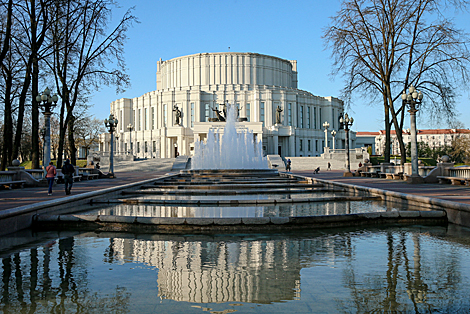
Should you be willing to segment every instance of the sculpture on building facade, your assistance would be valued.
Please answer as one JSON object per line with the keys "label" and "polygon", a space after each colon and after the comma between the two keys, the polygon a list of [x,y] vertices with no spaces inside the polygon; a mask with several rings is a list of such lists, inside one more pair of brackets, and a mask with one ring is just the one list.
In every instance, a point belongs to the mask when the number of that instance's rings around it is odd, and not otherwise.
{"label": "sculpture on building facade", "polygon": [[212,108],[212,110],[216,113],[217,119],[217,121],[221,122],[225,122],[226,120],[224,116],[221,115],[222,111],[220,111],[220,110],[216,108]]}
{"label": "sculpture on building facade", "polygon": [[281,120],[281,112],[283,111],[281,107],[278,104],[276,111],[276,124],[280,124],[282,123]]}
{"label": "sculpture on building facade", "polygon": [[181,110],[175,105],[173,109],[173,110],[175,113],[175,125],[180,125],[180,120],[182,115],[181,114]]}

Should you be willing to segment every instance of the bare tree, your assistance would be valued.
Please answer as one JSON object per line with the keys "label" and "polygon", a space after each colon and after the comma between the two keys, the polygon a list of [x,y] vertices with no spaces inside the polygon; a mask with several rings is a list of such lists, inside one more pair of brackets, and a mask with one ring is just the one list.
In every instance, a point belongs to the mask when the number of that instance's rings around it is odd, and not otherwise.
{"label": "bare tree", "polygon": [[455,100],[454,87],[468,84],[470,54],[467,45],[470,41],[466,33],[458,29],[440,10],[447,4],[452,4],[459,8],[467,8],[467,1],[425,0],[344,0],[341,9],[332,20],[331,25],[325,30],[324,37],[327,44],[332,50],[334,61],[334,74],[342,73],[346,79],[346,85],[343,90],[345,100],[350,103],[352,94],[357,92],[374,101],[379,99],[383,103],[386,138],[385,160],[390,161],[390,128],[394,125],[402,154],[402,164],[406,161],[405,147],[402,138],[402,132],[406,108],[400,97],[403,91],[411,85],[422,91],[425,96],[424,106],[432,116],[446,117],[449,121],[453,119]]}
{"label": "bare tree", "polygon": [[53,72],[61,99],[59,149],[57,166],[61,167],[66,129],[68,134],[68,143],[71,150],[72,163],[76,162],[76,148],[73,129],[74,125],[73,114],[75,107],[86,104],[86,98],[91,91],[99,89],[100,85],[114,85],[119,90],[129,84],[129,79],[125,72],[125,65],[123,57],[123,48],[128,27],[136,20],[129,9],[115,27],[107,33],[107,27],[110,20],[111,8],[117,4],[112,0],[56,0],[56,10],[62,18],[58,19],[50,34],[54,45],[54,59],[48,63]]}
{"label": "bare tree", "polygon": [[100,134],[106,132],[103,123],[102,119],[93,118],[86,116],[82,118],[76,119],[76,126],[75,131],[76,141],[77,147],[81,147],[85,148],[86,154],[87,158],[89,149],[95,145],[99,144],[99,140]]}

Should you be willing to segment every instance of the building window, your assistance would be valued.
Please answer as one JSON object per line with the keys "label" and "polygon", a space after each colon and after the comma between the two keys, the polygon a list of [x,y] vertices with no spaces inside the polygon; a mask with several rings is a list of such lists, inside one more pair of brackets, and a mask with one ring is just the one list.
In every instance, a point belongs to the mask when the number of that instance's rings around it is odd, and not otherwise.
{"label": "building window", "polygon": [[315,151],[318,151],[318,140],[315,140]]}
{"label": "building window", "polygon": [[307,128],[310,129],[311,127],[311,107],[309,106],[307,106]]}
{"label": "building window", "polygon": [[248,102],[246,105],[246,117],[248,122],[250,122],[250,105]]}
{"label": "building window", "polygon": [[304,127],[303,123],[304,115],[304,106],[300,106],[300,114],[298,126],[299,128],[303,128]]}
{"label": "building window", "polygon": [[124,131],[124,123],[123,110],[121,110],[120,113],[120,118],[121,124],[120,122],[121,130],[122,131]]}
{"label": "building window", "polygon": [[262,124],[264,127],[265,115],[265,110],[264,112],[265,107],[265,103],[263,102],[261,102],[260,105],[260,122],[264,123]]}
{"label": "building window", "polygon": [[153,131],[155,128],[155,107],[152,107],[151,110],[151,118],[152,120],[151,125]]}
{"label": "building window", "polygon": [[195,115],[195,107],[194,103],[191,103],[190,107],[191,113],[190,111],[191,127],[194,127]]}
{"label": "building window", "polygon": [[132,121],[134,122],[132,122],[134,129],[137,127],[136,122],[136,117],[135,110],[133,110],[132,115]]}
{"label": "building window", "polygon": [[311,140],[308,140],[308,149],[307,147],[308,151],[311,151]]}
{"label": "building window", "polygon": [[127,144],[128,143],[124,143],[124,152],[127,152],[128,151]]}
{"label": "building window", "polygon": [[141,109],[138,109],[138,118],[137,116],[138,120],[138,127],[139,131],[142,130],[142,124],[141,122],[142,118],[141,113]]}
{"label": "building window", "polygon": [[153,141],[152,145],[153,147],[152,146],[152,150],[155,154],[156,150],[156,141]]}
{"label": "building window", "polygon": [[148,151],[148,144],[146,140],[144,143],[144,152],[147,153]]}
{"label": "building window", "polygon": [[165,103],[163,106],[163,126],[166,127],[167,125],[167,106]]}
{"label": "building window", "polygon": [[137,142],[137,153],[140,153],[140,142]]}
{"label": "building window", "polygon": [[299,145],[300,151],[303,151],[303,141],[304,140],[300,139],[300,144]]}
{"label": "building window", "polygon": [[314,107],[314,113],[313,111],[314,117],[313,115],[314,125],[314,129],[317,129],[317,111],[316,109],[318,108]]}
{"label": "building window", "polygon": [[148,115],[148,108],[145,108],[144,125],[144,130],[147,130],[148,129],[147,125]]}
{"label": "building window", "polygon": [[209,104],[205,104],[205,112],[204,117],[205,115],[205,120],[203,121],[207,122],[209,121],[210,113],[210,109]]}
{"label": "building window", "polygon": [[322,108],[319,108],[319,116],[320,124],[324,123],[321,121],[323,121],[322,118]]}
{"label": "building window", "polygon": [[290,103],[288,103],[288,125],[291,126],[292,126],[292,104]]}

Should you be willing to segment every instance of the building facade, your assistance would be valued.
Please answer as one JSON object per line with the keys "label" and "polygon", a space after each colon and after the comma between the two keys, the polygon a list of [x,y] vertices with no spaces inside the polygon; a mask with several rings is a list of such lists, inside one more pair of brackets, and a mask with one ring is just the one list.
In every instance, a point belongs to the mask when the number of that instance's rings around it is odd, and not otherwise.
{"label": "building facade", "polygon": [[[417,130],[417,142],[421,142],[427,144],[432,149],[445,146],[451,146],[454,139],[464,136],[469,138],[470,134],[470,130],[466,129],[424,129],[420,130]],[[366,132],[375,135],[375,151],[377,155],[383,155],[385,148],[385,130],[381,130],[377,132]],[[395,130],[391,130],[391,155],[401,155],[398,140]],[[405,146],[411,142],[411,135],[409,130],[405,130],[402,135]],[[362,136],[364,132],[358,132],[358,136]]]}
{"label": "building facade", "polygon": [[[237,128],[251,130],[258,141],[262,141],[264,154],[278,154],[282,156],[319,156],[326,145],[331,146],[330,137],[326,144],[322,123],[328,121],[330,125],[329,133],[334,129],[340,131],[335,139],[337,148],[344,148],[344,131],[340,130],[339,118],[343,113],[343,101],[332,97],[321,97],[297,88],[297,62],[255,53],[229,53],[204,53],[185,56],[157,62],[156,90],[132,99],[122,98],[111,103],[111,112],[119,121],[116,133],[116,142],[114,146],[117,154],[132,154],[139,158],[168,158],[180,155],[193,155],[195,141],[205,139],[209,130],[223,128],[223,122],[217,121],[217,110],[223,113],[223,103],[236,104],[240,113]],[[100,151],[110,151],[109,134],[102,134]],[[356,135],[351,132],[352,141]]]}

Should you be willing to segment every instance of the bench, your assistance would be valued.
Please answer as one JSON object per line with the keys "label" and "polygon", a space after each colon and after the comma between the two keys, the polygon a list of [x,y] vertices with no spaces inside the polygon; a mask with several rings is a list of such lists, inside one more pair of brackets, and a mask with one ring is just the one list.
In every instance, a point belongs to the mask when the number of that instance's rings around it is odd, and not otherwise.
{"label": "bench", "polygon": [[438,179],[440,184],[448,183],[449,182],[453,185],[463,185],[461,184],[469,185],[470,183],[470,179],[459,177],[438,176],[437,176],[437,180]]}
{"label": "bench", "polygon": [[0,185],[4,186],[10,189],[14,188],[12,187],[15,186],[21,186],[19,187],[24,188],[24,184],[27,182],[23,180],[19,180],[17,181],[4,181],[0,182]]}
{"label": "bench", "polygon": [[99,178],[99,174],[82,173],[80,175],[81,179],[86,179],[88,180],[97,179]]}
{"label": "bench", "polygon": [[0,186],[4,186],[10,189],[11,189],[15,186],[19,186],[18,185],[22,188],[23,188],[26,181],[22,180],[14,180],[14,178],[17,174],[17,172],[15,171],[1,171],[0,174]]}
{"label": "bench", "polygon": [[392,174],[392,178],[395,180],[402,180],[404,179],[404,175],[403,172],[398,172],[400,173],[396,173]]}
{"label": "bench", "polygon": [[[64,175],[62,173],[61,169],[57,169],[57,173],[55,179],[56,183],[64,183]],[[74,174],[73,179],[74,182],[82,180],[80,175],[75,175]]]}

